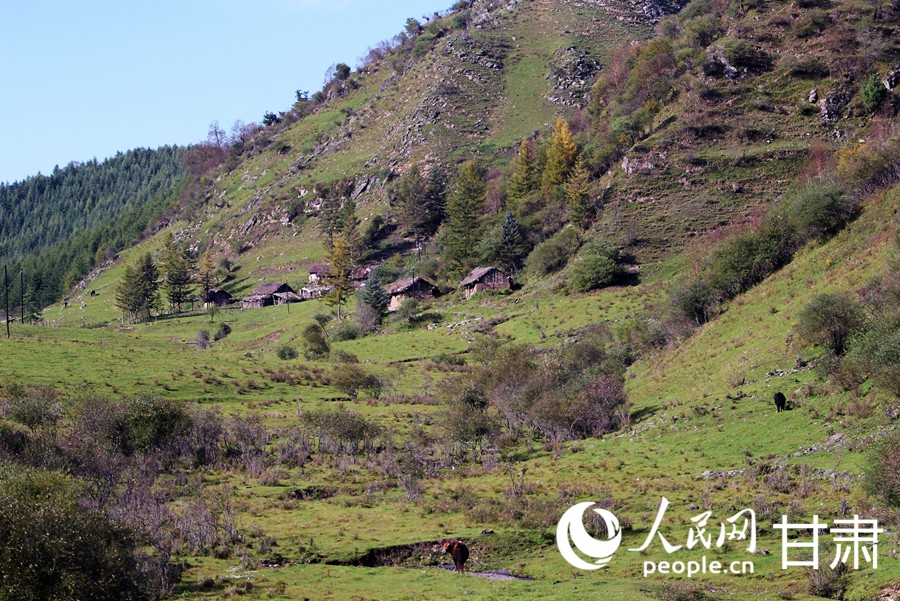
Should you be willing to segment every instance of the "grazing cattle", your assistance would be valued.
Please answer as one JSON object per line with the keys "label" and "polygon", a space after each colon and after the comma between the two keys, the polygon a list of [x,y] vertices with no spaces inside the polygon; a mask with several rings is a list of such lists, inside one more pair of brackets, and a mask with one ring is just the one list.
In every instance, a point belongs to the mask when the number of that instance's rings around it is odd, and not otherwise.
{"label": "grazing cattle", "polygon": [[453,558],[455,566],[455,571],[458,573],[464,573],[464,565],[469,556],[469,551],[466,545],[462,542],[458,540],[443,541],[442,548],[443,552],[449,553]]}
{"label": "grazing cattle", "polygon": [[776,408],[776,412],[786,411],[786,398],[784,394],[780,392],[776,392],[774,395],[774,401]]}

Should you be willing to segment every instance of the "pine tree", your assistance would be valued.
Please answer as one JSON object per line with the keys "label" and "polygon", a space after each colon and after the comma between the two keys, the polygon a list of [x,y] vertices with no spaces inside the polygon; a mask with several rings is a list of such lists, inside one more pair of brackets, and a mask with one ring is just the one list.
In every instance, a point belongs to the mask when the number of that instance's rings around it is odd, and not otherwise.
{"label": "pine tree", "polygon": [[208,250],[202,254],[197,280],[201,289],[203,302],[209,302],[209,292],[217,284],[216,271],[216,267]]}
{"label": "pine tree", "polygon": [[564,183],[568,177],[576,161],[578,150],[568,125],[565,120],[559,118],[554,126],[550,143],[547,149],[547,158],[542,177],[542,188],[547,192],[553,187]]}
{"label": "pine tree", "polygon": [[405,233],[413,235],[416,243],[417,256],[420,257],[425,238],[433,234],[439,226],[443,218],[444,208],[444,193],[445,183],[441,170],[436,167],[432,170],[431,177],[426,178],[418,166],[413,166],[411,170],[399,180],[394,190],[396,197],[395,214]]}
{"label": "pine tree", "polygon": [[362,288],[358,294],[359,302],[372,308],[375,313],[379,318],[379,322],[387,314],[387,310],[390,302],[390,296],[382,285],[377,273],[372,272],[364,288]]}
{"label": "pine tree", "polygon": [[567,204],[569,209],[572,223],[581,230],[588,228],[594,213],[591,206],[589,174],[582,159],[580,157],[576,163],[567,182],[564,187]]}
{"label": "pine tree", "polygon": [[135,290],[137,305],[137,314],[144,317],[148,320],[152,317],[152,312],[159,309],[160,304],[159,293],[160,285],[159,272],[150,254],[146,253],[139,260],[136,268],[135,279]]}
{"label": "pine tree", "polygon": [[170,309],[174,312],[181,312],[183,303],[187,302],[191,297],[193,280],[191,258],[175,244],[173,235],[169,233],[164,240],[162,255],[162,269],[166,290],[166,297],[170,304]]}
{"label": "pine tree", "polygon": [[481,222],[485,209],[485,203],[487,191],[479,168],[473,160],[462,164],[447,203],[447,220],[444,240],[445,256],[452,271],[461,272],[465,270],[476,255],[478,243],[481,238],[483,228]]}
{"label": "pine tree", "polygon": [[498,255],[501,270],[512,275],[516,274],[523,262],[528,252],[528,243],[520,225],[509,209],[505,215],[500,227],[500,241]]}
{"label": "pine tree", "polygon": [[335,235],[341,231],[343,226],[342,216],[343,201],[340,195],[335,191],[331,189],[325,190],[320,210],[319,219],[320,231],[324,235],[326,247],[331,249]]}
{"label": "pine tree", "polygon": [[540,183],[540,176],[537,153],[533,142],[526,138],[522,140],[518,153],[512,163],[512,172],[510,176],[507,191],[508,200],[514,203],[537,189]]}
{"label": "pine tree", "polygon": [[130,322],[136,321],[140,304],[137,297],[138,289],[136,271],[133,266],[126,264],[122,276],[116,284],[114,302],[115,306],[120,309]]}
{"label": "pine tree", "polygon": [[348,300],[355,289],[351,276],[354,267],[348,242],[342,235],[338,234],[333,238],[333,242],[328,254],[329,262],[329,270],[327,275],[323,278],[326,285],[332,288],[324,297],[324,301],[331,306],[336,306],[338,319],[342,319],[342,307]]}
{"label": "pine tree", "polygon": [[352,263],[356,265],[361,262],[364,250],[359,218],[356,214],[356,204],[354,200],[350,199],[345,202],[341,212],[341,220],[343,224],[341,231],[342,236],[346,240],[350,254]]}

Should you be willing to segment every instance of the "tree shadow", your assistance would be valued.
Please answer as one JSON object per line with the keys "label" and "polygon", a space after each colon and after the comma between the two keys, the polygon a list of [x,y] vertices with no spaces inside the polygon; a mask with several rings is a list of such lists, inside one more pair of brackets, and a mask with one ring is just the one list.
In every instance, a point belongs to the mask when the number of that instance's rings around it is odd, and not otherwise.
{"label": "tree shadow", "polygon": [[657,413],[660,409],[659,405],[651,405],[653,406],[644,407],[633,412],[631,414],[632,423],[638,423],[647,419],[651,417]]}

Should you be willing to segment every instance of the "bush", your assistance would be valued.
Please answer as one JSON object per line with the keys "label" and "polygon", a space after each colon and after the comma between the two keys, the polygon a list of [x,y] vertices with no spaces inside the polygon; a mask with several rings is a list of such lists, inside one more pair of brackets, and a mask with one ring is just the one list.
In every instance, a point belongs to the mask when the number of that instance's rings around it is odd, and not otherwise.
{"label": "bush", "polygon": [[758,233],[754,232],[739,235],[724,241],[714,249],[706,276],[713,290],[724,300],[735,296],[749,289],[787,262],[790,258],[789,237],[785,230],[775,227],[770,227]]}
{"label": "bush", "polygon": [[414,298],[407,298],[402,303],[394,315],[396,320],[405,325],[412,326],[416,324],[421,320],[420,309],[420,304],[418,300]]}
{"label": "bush", "polygon": [[82,486],[75,480],[53,473],[3,465],[0,471],[0,528],[0,599],[92,599],[100,601],[155,599],[159,593],[153,583],[143,580],[138,546],[131,532],[113,523],[81,502]]}
{"label": "bush", "polygon": [[850,339],[843,367],[854,374],[858,382],[867,377],[871,377],[876,384],[895,395],[900,396],[900,322],[900,317],[893,315],[880,317],[871,329]]}
{"label": "bush", "polygon": [[195,343],[199,349],[207,349],[210,345],[210,335],[208,330],[203,329],[198,331],[195,336]]}
{"label": "bush", "polygon": [[791,76],[800,78],[811,79],[826,77],[829,73],[827,66],[814,56],[805,56],[787,55],[783,61],[783,65]]}
{"label": "bush", "polygon": [[298,358],[298,353],[296,349],[292,346],[287,344],[282,344],[276,351],[276,355],[279,359],[284,360],[292,360]]}
{"label": "bush", "polygon": [[789,196],[783,210],[788,224],[801,243],[835,233],[842,227],[853,212],[854,205],[844,192],[833,183],[823,181],[819,181],[808,185]]}
{"label": "bush", "polygon": [[697,325],[703,325],[711,319],[715,302],[713,290],[706,284],[698,279],[678,288],[671,293],[670,301],[676,313],[686,318],[691,322]]}
{"label": "bush", "polygon": [[866,486],[869,493],[877,497],[884,503],[893,507],[900,507],[900,433],[895,431],[879,442],[875,444],[869,454],[867,465],[865,469]]}
{"label": "bush", "polygon": [[330,377],[330,381],[333,386],[346,394],[352,399],[356,399],[361,390],[365,391],[370,394],[373,398],[378,398],[383,390],[383,384],[380,379],[357,364],[347,363],[334,369]]}
{"label": "bush", "polygon": [[350,340],[356,340],[362,336],[362,332],[359,324],[355,322],[347,320],[344,320],[334,326],[330,332],[330,339],[334,342],[338,342]]}
{"label": "bush", "polygon": [[621,275],[621,270],[615,260],[606,255],[598,254],[590,254],[579,259],[573,266],[570,285],[575,292],[587,292],[611,285]]}
{"label": "bush", "polygon": [[531,275],[543,276],[557,271],[566,265],[570,257],[576,253],[580,245],[580,239],[575,229],[571,227],[566,227],[552,237],[537,245],[526,260],[526,269]]}
{"label": "bush", "polygon": [[862,306],[847,293],[826,293],[817,295],[810,302],[798,315],[797,330],[802,337],[810,342],[824,345],[837,355],[842,355],[848,340],[863,327],[864,321]]}
{"label": "bush", "polygon": [[75,411],[75,429],[119,452],[128,455],[162,447],[191,429],[191,419],[180,402],[150,395],[140,395],[114,400],[99,396],[89,396],[78,400]]}
{"label": "bush", "polygon": [[872,74],[864,82],[861,89],[861,96],[865,109],[870,113],[874,113],[880,106],[883,101],[888,95],[888,90],[876,74]]}
{"label": "bush", "polygon": [[301,338],[303,339],[305,356],[309,359],[316,359],[328,354],[330,350],[330,345],[326,337],[325,331],[322,326],[317,322],[312,322],[305,327],[301,333]]}
{"label": "bush", "polygon": [[217,341],[221,340],[227,337],[231,333],[232,329],[227,323],[221,323],[214,335],[214,340]]}
{"label": "bush", "polygon": [[33,431],[46,426],[52,426],[57,422],[61,414],[61,409],[59,403],[59,395],[53,388],[46,386],[37,386],[11,396],[9,403],[9,418],[24,425]]}

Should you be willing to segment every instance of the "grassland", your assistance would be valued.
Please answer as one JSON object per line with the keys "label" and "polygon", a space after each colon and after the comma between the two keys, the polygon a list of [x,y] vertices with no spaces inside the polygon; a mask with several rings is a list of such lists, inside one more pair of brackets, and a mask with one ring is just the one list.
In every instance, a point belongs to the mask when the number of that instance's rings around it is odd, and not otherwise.
{"label": "grassland", "polygon": [[[635,422],[629,431],[552,448],[537,447],[517,458],[485,460],[425,480],[421,498],[412,503],[379,463],[365,458],[339,464],[323,461],[280,472],[273,483],[241,473],[197,474],[202,487],[231,486],[251,551],[262,537],[272,538],[280,567],[245,567],[237,560],[192,557],[179,598],[216,598],[242,591],[250,598],[413,599],[462,594],[488,599],[652,599],[667,598],[663,585],[674,582],[701,590],[710,598],[757,599],[788,591],[805,600],[805,572],[780,569],[780,542],[771,525],[774,514],[838,516],[842,506],[863,514],[874,511],[858,480],[868,443],[889,424],[876,408],[884,400],[875,389],[861,399],[835,388],[814,367],[793,370],[798,355],[815,364],[819,351],[804,346],[792,333],[796,315],[812,291],[858,288],[887,266],[900,191],[896,189],[868,205],[862,215],[827,244],[813,244],[760,286],[734,301],[724,314],[682,344],[638,361],[629,371],[628,388]],[[564,298],[535,283],[508,297],[484,296],[466,304],[453,297],[435,302],[431,312],[442,315],[437,327],[408,329],[394,323],[384,334],[334,344],[389,380],[389,393],[379,401],[351,402],[335,389],[314,380],[294,386],[267,380],[266,373],[282,368],[332,370],[331,362],[281,361],[273,351],[283,343],[296,344],[300,328],[325,309],[317,300],[288,307],[221,311],[214,320],[231,324],[232,335],[202,351],[191,342],[198,329],[214,327],[205,313],[168,318],[144,325],[120,327],[108,300],[117,269],[104,273],[92,285],[99,295],[45,312],[59,327],[13,326],[14,339],[0,341],[0,379],[122,394],[148,391],[182,400],[220,407],[225,414],[259,413],[270,427],[290,427],[300,412],[345,404],[383,425],[400,440],[417,431],[440,432],[443,412],[440,406],[402,399],[401,395],[435,394],[445,373],[436,362],[439,355],[467,353],[476,325],[493,318],[497,332],[517,342],[548,347],[564,344],[568,334],[590,323],[622,323],[659,297],[659,285],[678,262],[651,267],[643,284]],[[645,538],[662,495],[673,502],[665,523],[671,538],[681,541],[697,505],[721,519],[746,506],[759,511],[760,546],[772,555],[754,555],[754,575],[641,578],[642,561],[667,559],[657,544],[645,554],[620,551],[611,566],[599,573],[579,574],[563,562],[552,543],[552,524],[567,506],[581,500],[601,500],[631,521],[622,548],[638,547]],[[503,568],[535,580],[492,581],[454,575],[434,567],[441,559],[431,552],[396,567],[357,567],[317,563],[350,561],[369,549],[437,540],[450,536],[464,538],[473,548],[472,570]],[[879,587],[900,579],[895,537],[882,544],[880,568],[851,575],[850,599],[870,599]],[[511,519],[510,472],[523,475],[526,515]],[[335,496],[302,502],[289,496],[292,490],[312,486],[334,486]],[[762,465],[786,476],[793,485],[779,493],[753,470]],[[774,390],[786,391],[798,408],[776,416],[769,401]],[[748,559],[737,544],[714,559]],[[844,441],[828,446],[824,443],[838,432]],[[81,320],[112,326],[80,328]],[[475,512],[465,498],[491,511]],[[679,557],[686,561],[700,556],[696,550]],[[311,552],[321,559],[306,565]]]}

